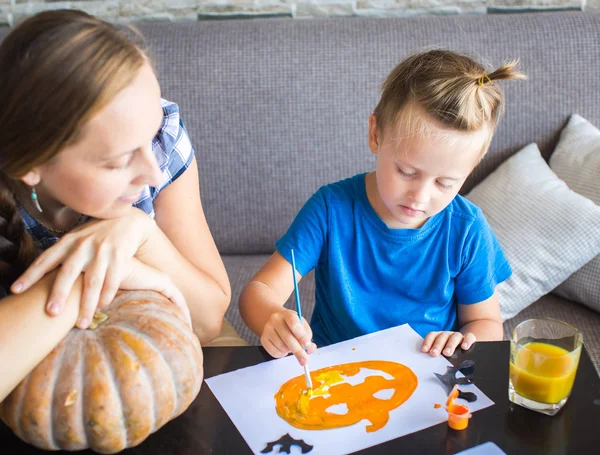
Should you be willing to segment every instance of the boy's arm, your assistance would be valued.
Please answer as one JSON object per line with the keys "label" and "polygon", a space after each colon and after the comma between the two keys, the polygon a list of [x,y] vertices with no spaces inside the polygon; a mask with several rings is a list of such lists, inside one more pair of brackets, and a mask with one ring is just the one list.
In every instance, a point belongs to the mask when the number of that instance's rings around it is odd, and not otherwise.
{"label": "boy's arm", "polygon": [[291,261],[291,250],[295,250],[296,276],[297,281],[317,266],[325,245],[328,226],[328,205],[325,195],[328,190],[322,186],[302,207],[283,237],[276,242],[276,251],[267,262],[245,287],[240,296],[239,305],[241,316],[252,331],[260,336],[263,347],[274,357],[283,357],[292,351],[302,365],[309,360],[307,355],[317,348],[311,341],[313,333],[305,320],[300,321],[296,312],[283,307],[294,289]]}
{"label": "boy's arm", "polygon": [[[244,321],[255,334],[261,336],[265,325],[273,314],[282,311],[285,303],[292,293],[294,288],[292,280],[291,265],[277,250],[265,264],[247,284],[240,295],[239,304],[240,313]],[[297,282],[303,277],[296,271]]]}
{"label": "boy's arm", "polygon": [[427,352],[434,356],[442,354],[446,356],[452,355],[456,348],[460,347],[465,350],[469,349],[475,341],[499,341],[503,339],[503,328],[498,298],[495,292],[491,297],[483,301],[472,304],[458,304],[458,321],[460,328],[460,332],[442,331],[444,332],[431,332],[426,335],[421,348],[422,352]]}
{"label": "boy's arm", "polygon": [[[292,352],[298,359],[302,365],[308,360],[305,349],[310,353],[316,349],[315,345],[311,343],[312,333],[306,320],[300,322],[297,312],[283,308],[294,289],[290,264],[277,250],[244,288],[240,296],[239,303],[240,314],[250,329],[260,337],[263,345],[272,356],[280,357]],[[302,277],[296,270],[296,278],[299,282]]]}
{"label": "boy's arm", "polygon": [[499,341],[503,339],[503,330],[501,314],[497,295],[495,292],[491,297],[478,303],[467,305],[458,304],[458,320],[460,327],[460,331],[464,336],[468,333],[474,334],[477,341]]}
{"label": "boy's arm", "polygon": [[452,355],[459,344],[464,350],[469,349],[475,341],[486,341],[503,340],[503,330],[500,309],[495,289],[497,285],[506,280],[511,274],[511,269],[499,243],[480,209],[478,215],[468,233],[462,254],[462,268],[455,281],[455,294],[459,303],[457,313],[460,332],[430,332],[425,338],[421,350],[435,356],[442,354],[447,356]]}

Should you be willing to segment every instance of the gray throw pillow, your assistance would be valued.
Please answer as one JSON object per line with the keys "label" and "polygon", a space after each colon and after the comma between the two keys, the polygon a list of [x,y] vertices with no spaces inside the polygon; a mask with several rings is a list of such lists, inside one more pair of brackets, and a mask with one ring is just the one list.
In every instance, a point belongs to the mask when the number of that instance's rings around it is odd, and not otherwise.
{"label": "gray throw pillow", "polygon": [[[550,159],[550,167],[572,190],[588,198],[600,206],[600,130],[579,115],[572,115],[568,123],[561,133],[558,143]],[[554,291],[558,295],[583,304],[595,310],[600,312],[600,256],[597,256],[571,276]],[[600,230],[600,225],[595,228]]]}
{"label": "gray throw pillow", "polygon": [[466,197],[481,208],[498,239],[513,270],[513,275],[497,287],[498,294],[503,320],[509,319],[552,290],[594,257],[600,253],[600,208],[594,202],[570,189],[550,168],[542,157],[536,144],[530,144],[503,163],[491,174],[471,191]]}

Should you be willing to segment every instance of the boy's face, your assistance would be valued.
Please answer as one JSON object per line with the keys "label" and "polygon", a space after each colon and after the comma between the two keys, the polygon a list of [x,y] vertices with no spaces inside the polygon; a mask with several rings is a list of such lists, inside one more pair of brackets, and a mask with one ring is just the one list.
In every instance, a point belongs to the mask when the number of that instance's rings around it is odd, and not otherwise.
{"label": "boy's face", "polygon": [[426,220],[443,210],[455,197],[468,176],[478,162],[490,134],[487,127],[478,132],[465,133],[445,128],[425,114],[419,107],[406,106],[396,125],[387,126],[383,132],[378,130],[374,115],[369,118],[369,145],[372,152],[377,155],[376,178],[376,191],[372,201],[375,210],[386,224],[391,228],[418,228],[424,224]]}

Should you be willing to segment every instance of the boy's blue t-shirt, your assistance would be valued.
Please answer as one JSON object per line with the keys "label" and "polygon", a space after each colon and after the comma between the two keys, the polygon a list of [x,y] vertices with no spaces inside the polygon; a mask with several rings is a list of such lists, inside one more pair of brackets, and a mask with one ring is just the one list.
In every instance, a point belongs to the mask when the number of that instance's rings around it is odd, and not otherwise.
{"label": "boy's blue t-shirt", "polygon": [[493,296],[495,286],[511,276],[511,269],[494,234],[479,208],[458,194],[443,211],[428,219],[420,229],[390,229],[375,212],[367,198],[364,173],[353,177],[321,187],[304,205],[285,235],[276,242],[277,251],[291,263],[290,249],[294,249],[297,270],[303,276],[315,268],[316,302],[311,321],[314,342],[320,347],[406,323],[423,337],[431,331],[457,330],[457,304],[474,304]]}

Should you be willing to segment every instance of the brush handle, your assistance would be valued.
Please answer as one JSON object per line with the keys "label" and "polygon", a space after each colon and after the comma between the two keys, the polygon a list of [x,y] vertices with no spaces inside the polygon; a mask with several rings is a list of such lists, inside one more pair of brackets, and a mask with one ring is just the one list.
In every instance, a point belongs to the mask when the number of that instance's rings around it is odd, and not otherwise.
{"label": "brush handle", "polygon": [[[291,250],[292,268],[294,287],[296,305],[297,313],[301,323],[303,323],[303,319],[302,314],[298,286],[296,278],[296,270],[294,252],[292,248]],[[312,389],[312,381],[309,370],[307,365],[304,365],[304,372],[307,388]]]}
{"label": "brush handle", "polygon": [[296,277],[296,267],[295,262],[294,251],[295,250],[291,249],[292,267],[294,287],[295,299],[297,312],[300,320],[302,323],[302,313],[300,301],[300,297]]}
{"label": "brush handle", "polygon": [[307,365],[304,365],[304,372],[306,384],[308,389],[312,389],[312,380],[310,376],[310,372]]}

